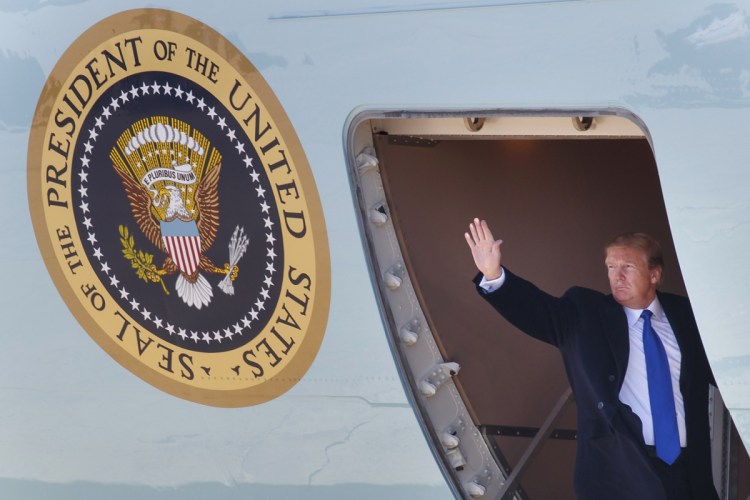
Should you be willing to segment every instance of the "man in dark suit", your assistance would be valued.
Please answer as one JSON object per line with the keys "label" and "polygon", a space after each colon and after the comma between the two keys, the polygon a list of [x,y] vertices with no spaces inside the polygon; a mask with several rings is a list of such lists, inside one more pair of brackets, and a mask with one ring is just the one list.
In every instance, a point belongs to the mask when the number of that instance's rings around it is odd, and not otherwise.
{"label": "man in dark suit", "polygon": [[657,241],[642,233],[621,234],[607,245],[605,261],[612,293],[608,295],[576,286],[558,298],[544,292],[501,266],[501,240],[495,240],[485,221],[475,218],[465,236],[480,274],[474,280],[482,296],[511,323],[527,334],[555,346],[560,350],[577,405],[578,415],[578,442],[574,487],[580,500],[638,499],[701,500],[718,498],[712,482],[708,412],[709,383],[715,385],[689,302],[686,298],[657,291],[663,268],[661,249]]}

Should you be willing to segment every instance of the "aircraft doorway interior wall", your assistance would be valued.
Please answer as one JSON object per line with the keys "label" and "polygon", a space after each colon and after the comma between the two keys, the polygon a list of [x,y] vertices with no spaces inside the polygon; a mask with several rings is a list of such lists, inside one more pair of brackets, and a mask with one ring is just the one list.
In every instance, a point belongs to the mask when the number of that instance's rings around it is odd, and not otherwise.
{"label": "aircraft doorway interior wall", "polygon": [[[453,135],[438,127],[432,133],[429,125],[420,133],[406,119],[370,121],[372,153],[377,157],[385,201],[381,210],[391,219],[405,269],[442,358],[460,364],[460,372],[453,379],[474,427],[480,430],[496,463],[508,475],[519,462],[556,405],[560,408],[552,430],[525,467],[514,498],[574,499],[572,481],[576,444],[575,404],[563,396],[569,385],[557,349],[522,335],[477,296],[472,281],[476,271],[463,235],[473,217],[486,218],[496,238],[502,239],[503,264],[549,293],[559,295],[574,284],[609,292],[602,247],[612,236],[625,231],[644,231],[656,237],[664,247],[665,265],[662,290],[686,295],[674,248],[653,153],[644,133],[604,134],[589,138],[570,126],[570,134]],[[750,462],[730,423],[719,429],[725,413],[721,404],[715,422],[715,478],[723,498],[745,498],[750,491]],[[419,403],[420,371],[406,377],[414,388],[418,408],[424,413],[432,403]],[[425,433],[439,441],[442,429],[435,428]],[[377,245],[375,229],[368,232],[371,248]],[[451,450],[436,443],[436,456]],[[381,273],[390,263],[373,264]],[[729,459],[726,444],[730,443],[734,459]],[[564,125],[571,125],[571,117],[562,117]],[[396,336],[401,325],[393,324]],[[426,423],[437,419],[424,416]]]}

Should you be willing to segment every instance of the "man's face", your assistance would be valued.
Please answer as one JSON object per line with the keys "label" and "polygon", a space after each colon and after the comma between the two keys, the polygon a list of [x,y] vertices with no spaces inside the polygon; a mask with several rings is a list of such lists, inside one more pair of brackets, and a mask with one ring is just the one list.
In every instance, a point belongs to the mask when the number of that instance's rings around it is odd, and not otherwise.
{"label": "man's face", "polygon": [[646,252],[636,247],[611,247],[607,250],[605,262],[608,272],[609,281],[612,293],[616,301],[624,306],[635,309],[644,309],[654,300],[656,293],[656,287],[660,279],[662,270],[659,266],[649,270]]}

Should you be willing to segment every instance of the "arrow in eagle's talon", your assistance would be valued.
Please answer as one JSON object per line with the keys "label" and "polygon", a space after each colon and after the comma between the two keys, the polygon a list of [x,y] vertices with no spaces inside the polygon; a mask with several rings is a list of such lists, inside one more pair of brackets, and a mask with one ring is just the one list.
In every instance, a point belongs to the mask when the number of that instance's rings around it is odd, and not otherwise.
{"label": "arrow in eagle's talon", "polygon": [[249,237],[244,233],[244,228],[238,225],[235,229],[229,243],[229,261],[222,272],[226,273],[225,277],[219,284],[219,288],[227,294],[234,295],[234,288],[232,282],[238,276],[239,270],[237,264],[246,251],[249,244]]}

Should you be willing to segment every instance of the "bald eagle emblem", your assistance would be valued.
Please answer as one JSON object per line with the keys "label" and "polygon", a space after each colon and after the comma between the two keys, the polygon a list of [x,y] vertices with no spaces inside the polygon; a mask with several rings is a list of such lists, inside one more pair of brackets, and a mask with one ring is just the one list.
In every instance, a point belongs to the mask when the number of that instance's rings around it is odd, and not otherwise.
{"label": "bald eagle emblem", "polygon": [[199,309],[209,305],[214,294],[212,285],[202,273],[226,275],[218,285],[221,290],[230,295],[234,293],[232,282],[240,272],[237,264],[250,242],[241,227],[236,227],[229,246],[229,261],[222,268],[216,267],[206,254],[215,241],[220,222],[218,186],[221,169],[221,155],[200,132],[191,128],[187,123],[166,117],[149,117],[136,122],[121,134],[110,154],[113,166],[121,181],[129,202],[133,217],[142,233],[154,247],[166,255],[161,267],[153,263],[153,255],[135,250],[133,238],[126,227],[120,227],[123,253],[141,278],[147,281],[159,282],[168,294],[162,277],[177,274],[175,289],[179,297],[189,306]]}

